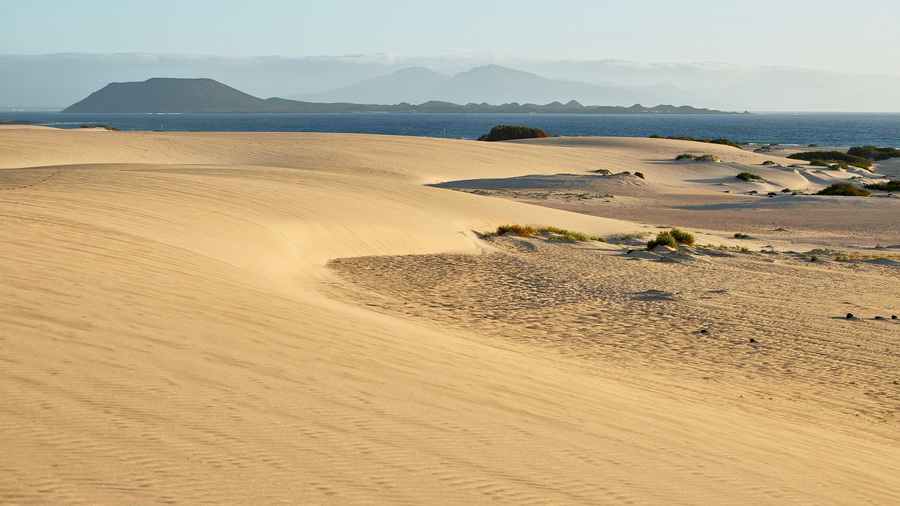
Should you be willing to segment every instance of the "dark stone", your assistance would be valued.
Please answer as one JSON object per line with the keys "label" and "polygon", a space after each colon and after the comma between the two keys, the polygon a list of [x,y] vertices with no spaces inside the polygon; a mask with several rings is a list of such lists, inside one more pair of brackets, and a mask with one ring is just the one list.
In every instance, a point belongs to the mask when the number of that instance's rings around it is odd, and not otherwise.
{"label": "dark stone", "polygon": [[885,318],[881,316],[875,316],[874,319],[877,320],[885,320]]}
{"label": "dark stone", "polygon": [[701,332],[699,333],[704,334],[708,334],[709,332],[705,329],[703,329],[699,331]]}
{"label": "dark stone", "polygon": [[852,313],[848,313],[846,316],[846,319],[850,319],[854,318],[854,315]]}
{"label": "dark stone", "polygon": [[751,343],[756,343],[759,342],[754,339],[754,338],[750,338],[749,341]]}

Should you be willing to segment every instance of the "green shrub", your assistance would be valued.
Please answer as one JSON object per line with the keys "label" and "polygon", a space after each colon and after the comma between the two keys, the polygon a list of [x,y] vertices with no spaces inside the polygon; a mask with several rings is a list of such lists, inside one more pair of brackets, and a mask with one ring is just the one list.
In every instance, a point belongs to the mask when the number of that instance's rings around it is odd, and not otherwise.
{"label": "green shrub", "polygon": [[677,228],[673,228],[669,233],[679,244],[683,244],[689,246],[695,245],[695,237],[691,234],[685,231],[683,231]]}
{"label": "green shrub", "polygon": [[551,137],[551,135],[540,129],[521,126],[507,125],[497,125],[491,129],[490,133],[482,136],[477,140],[490,141],[497,141],[534,138],[544,138]]}
{"label": "green shrub", "polygon": [[825,161],[832,160],[838,162],[845,162],[856,167],[869,168],[873,165],[868,159],[852,155],[839,151],[810,151],[796,153],[789,155],[788,158],[810,161]]}
{"label": "green shrub", "polygon": [[817,195],[830,195],[853,196],[868,196],[872,194],[868,190],[857,187],[850,183],[844,182],[839,183],[835,183],[828,187],[818,192]]}
{"label": "green shrub", "polygon": [[900,157],[900,150],[892,147],[886,147],[880,148],[870,145],[862,146],[851,147],[846,153],[850,155],[877,161],[885,160],[896,157]]}
{"label": "green shrub", "polygon": [[658,246],[667,246],[677,250],[679,244],[683,244],[689,246],[693,246],[695,243],[695,238],[692,234],[674,227],[673,229],[659,232],[655,239],[649,241],[647,245],[647,250],[651,250]]}
{"label": "green shrub", "polygon": [[697,156],[692,154],[683,153],[676,156],[675,160],[689,159],[692,160],[696,159]]}
{"label": "green shrub", "polygon": [[748,234],[742,233],[734,233],[734,238],[745,238],[749,237]]}
{"label": "green shrub", "polygon": [[611,171],[607,169],[597,169],[591,172],[602,174],[600,175],[607,175],[611,174]]}
{"label": "green shrub", "polygon": [[745,181],[758,180],[762,180],[763,178],[761,176],[757,175],[747,172],[742,172],[734,176],[738,179]]}
{"label": "green shrub", "polygon": [[652,134],[648,137],[658,139],[660,139],[664,137],[658,134]]}
{"label": "green shrub", "polygon": [[863,185],[870,190],[889,191],[900,191],[900,180],[891,180],[886,183],[877,183]]}
{"label": "green shrub", "polygon": [[655,239],[648,241],[646,249],[651,250],[659,246],[667,246],[674,249],[677,249],[677,240],[671,235],[669,231],[663,231],[658,233]]}

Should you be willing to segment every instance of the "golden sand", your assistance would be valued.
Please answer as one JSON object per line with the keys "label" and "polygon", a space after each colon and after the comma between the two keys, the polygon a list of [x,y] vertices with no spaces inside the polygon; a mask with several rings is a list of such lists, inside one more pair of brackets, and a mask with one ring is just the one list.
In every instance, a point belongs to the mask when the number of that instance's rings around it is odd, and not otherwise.
{"label": "golden sand", "polygon": [[[900,337],[898,279],[900,200],[785,195],[781,189],[810,190],[865,174],[765,166],[761,162],[795,163],[776,154],[663,139],[559,139],[506,143],[341,134],[103,132],[0,128],[0,387],[0,503],[69,503],[215,502],[219,503],[896,504],[900,499]],[[573,244],[541,238],[481,236],[507,223],[562,227],[608,240]],[[679,226],[698,236],[695,248],[654,257],[638,251],[662,226]],[[717,154],[721,163],[674,163],[682,152]],[[767,182],[742,182],[733,176],[747,169]],[[597,176],[597,169],[646,175]]]}

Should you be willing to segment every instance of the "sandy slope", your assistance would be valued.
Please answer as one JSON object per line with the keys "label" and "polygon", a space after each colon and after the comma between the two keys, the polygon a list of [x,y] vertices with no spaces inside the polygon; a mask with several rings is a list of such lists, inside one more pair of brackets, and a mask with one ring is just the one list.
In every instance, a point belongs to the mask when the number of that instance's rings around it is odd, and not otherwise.
{"label": "sandy slope", "polygon": [[[433,139],[314,134],[138,133],[4,129],[0,131],[0,357],[2,364],[0,407],[0,501],[14,503],[83,502],[506,503],[773,503],[892,504],[900,500],[900,446],[897,420],[900,323],[872,318],[900,312],[895,288],[898,270],[892,265],[826,262],[812,265],[795,256],[760,253],[663,263],[632,259],[620,249],[599,243],[584,246],[505,238],[483,241],[477,234],[508,222],[553,225],[608,237],[653,227],[644,225],[427,186],[444,181],[580,173],[602,167],[644,172],[654,193],[722,194],[714,187],[764,156],[734,151],[734,166],[684,166],[670,163],[671,154],[694,148],[679,141],[554,139],[548,142],[495,144]],[[774,171],[764,177],[786,185],[799,175]],[[727,243],[731,229],[701,237]],[[859,320],[839,319],[850,310]]]}

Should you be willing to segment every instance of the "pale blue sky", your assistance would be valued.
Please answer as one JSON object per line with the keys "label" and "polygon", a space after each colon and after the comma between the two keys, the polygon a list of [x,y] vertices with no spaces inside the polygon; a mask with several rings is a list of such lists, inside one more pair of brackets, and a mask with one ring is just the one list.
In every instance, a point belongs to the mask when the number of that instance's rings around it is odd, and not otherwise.
{"label": "pale blue sky", "polygon": [[281,55],[288,56],[367,54],[395,54],[403,56],[492,56],[496,62],[506,57],[587,60],[622,59],[649,62],[726,62],[745,65],[786,66],[839,70],[900,71],[896,53],[900,46],[900,34],[895,25],[900,16],[900,3],[893,0],[796,0],[737,2],[722,0],[656,0],[468,1],[387,0],[375,1],[201,0],[114,1],[110,0],[0,0],[0,54],[34,55],[77,52],[98,53],[160,53],[247,56]]}

